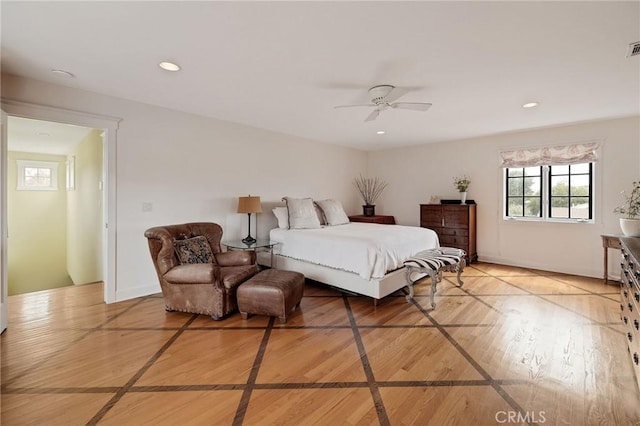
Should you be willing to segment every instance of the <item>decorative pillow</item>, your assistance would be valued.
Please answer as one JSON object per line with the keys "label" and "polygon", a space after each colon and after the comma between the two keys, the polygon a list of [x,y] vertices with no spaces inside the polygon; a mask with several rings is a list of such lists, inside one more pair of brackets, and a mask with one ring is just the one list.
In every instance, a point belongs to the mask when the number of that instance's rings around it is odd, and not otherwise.
{"label": "decorative pillow", "polygon": [[314,208],[317,216],[321,225],[322,226],[328,225],[327,224],[327,222],[323,212],[319,206],[314,202]]}
{"label": "decorative pillow", "polygon": [[272,210],[278,222],[278,227],[282,229],[287,229],[289,228],[289,224],[288,213],[287,207],[277,207]]}
{"label": "decorative pillow", "polygon": [[321,226],[318,216],[316,213],[312,198],[299,199],[288,197],[283,198],[287,206],[289,225],[289,229],[305,229],[320,228]]}
{"label": "decorative pillow", "polygon": [[174,248],[177,256],[181,264],[213,263],[213,254],[210,246],[205,236],[197,236],[191,238],[174,240]]}
{"label": "decorative pillow", "polygon": [[343,208],[342,204],[338,200],[332,199],[325,200],[317,201],[316,203],[322,211],[326,220],[327,225],[331,226],[344,224],[349,223],[349,219]]}

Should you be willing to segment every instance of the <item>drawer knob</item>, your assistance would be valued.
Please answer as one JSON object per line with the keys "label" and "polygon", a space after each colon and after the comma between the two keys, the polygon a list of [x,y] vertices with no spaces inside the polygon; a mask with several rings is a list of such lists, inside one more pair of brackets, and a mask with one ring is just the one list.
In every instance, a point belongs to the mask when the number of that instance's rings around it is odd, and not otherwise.
{"label": "drawer knob", "polygon": [[624,305],[622,304],[620,304],[620,307],[621,311],[624,311]]}
{"label": "drawer knob", "polygon": [[634,327],[637,329],[635,330],[640,330],[640,320],[639,322],[636,318],[634,321]]}
{"label": "drawer knob", "polygon": [[624,324],[628,324],[628,319],[625,315],[623,318],[623,320]]}
{"label": "drawer knob", "polygon": [[627,298],[628,296],[628,292],[625,290],[623,290],[623,294],[624,298]]}
{"label": "drawer knob", "polygon": [[631,342],[633,341],[633,336],[631,332],[628,332],[627,335],[627,337],[630,343]]}
{"label": "drawer knob", "polygon": [[634,292],[634,297],[637,303],[638,301],[640,304],[640,294],[638,292]]}
{"label": "drawer knob", "polygon": [[630,312],[633,312],[633,305],[630,303],[629,302],[627,306]]}
{"label": "drawer knob", "polygon": [[638,365],[640,362],[640,358],[637,353],[634,352],[633,356],[633,360],[636,365]]}

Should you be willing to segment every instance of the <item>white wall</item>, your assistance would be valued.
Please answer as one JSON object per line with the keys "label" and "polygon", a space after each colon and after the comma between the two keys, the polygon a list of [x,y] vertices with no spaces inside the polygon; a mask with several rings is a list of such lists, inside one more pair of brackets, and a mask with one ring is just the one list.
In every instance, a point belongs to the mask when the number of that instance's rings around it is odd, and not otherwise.
{"label": "white wall", "polygon": [[[600,235],[604,233],[620,233],[618,218],[611,210],[622,201],[620,191],[630,188],[631,182],[640,178],[640,117],[628,118],[550,128],[453,142],[379,151],[369,153],[369,174],[383,178],[391,184],[379,202],[381,213],[394,214],[399,224],[419,225],[419,203],[427,203],[432,195],[455,199],[459,197],[452,182],[454,176],[467,173],[473,180],[467,195],[477,203],[478,250],[479,260],[598,277],[603,275],[603,252]],[[502,216],[502,172],[499,166],[498,154],[501,149],[518,147],[563,144],[583,141],[601,141],[602,147],[595,171],[595,224],[573,224],[503,221]],[[611,252],[610,273],[619,273],[619,259]]]}
{"label": "white wall", "polygon": [[[348,213],[354,214],[359,211],[360,201],[351,183],[354,177],[366,171],[366,152],[311,141],[291,136],[125,100],[7,75],[2,75],[2,98],[122,118],[117,135],[117,281],[116,299],[120,300],[160,291],[149,255],[144,230],[151,226],[192,221],[213,221],[221,224],[225,233],[223,239],[237,239],[246,236],[246,215],[236,214],[237,196],[250,194],[262,196],[264,213],[259,215],[259,235],[266,236],[268,227],[275,223],[268,208],[278,203],[282,196],[310,196],[316,198],[334,197],[342,201]],[[154,209],[150,212],[142,212],[142,202],[151,202]]]}
{"label": "white wall", "polygon": [[100,184],[102,180],[102,143],[101,130],[94,129],[76,146],[71,154],[75,159],[75,187],[67,192],[67,269],[74,284],[78,285],[102,281],[102,243],[103,223],[102,188]]}

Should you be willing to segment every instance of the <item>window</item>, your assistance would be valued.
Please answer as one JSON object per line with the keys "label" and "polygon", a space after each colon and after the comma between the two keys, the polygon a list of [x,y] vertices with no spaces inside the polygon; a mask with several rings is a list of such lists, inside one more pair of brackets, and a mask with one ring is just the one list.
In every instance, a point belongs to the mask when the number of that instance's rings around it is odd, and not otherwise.
{"label": "window", "polygon": [[58,176],[58,163],[54,162],[49,162],[30,160],[17,160],[18,172],[18,179],[17,190],[58,190],[57,178]]}
{"label": "window", "polygon": [[574,220],[583,221],[593,219],[593,163],[582,163],[578,164],[527,167],[505,167],[505,216],[511,218],[533,218],[559,220]]}

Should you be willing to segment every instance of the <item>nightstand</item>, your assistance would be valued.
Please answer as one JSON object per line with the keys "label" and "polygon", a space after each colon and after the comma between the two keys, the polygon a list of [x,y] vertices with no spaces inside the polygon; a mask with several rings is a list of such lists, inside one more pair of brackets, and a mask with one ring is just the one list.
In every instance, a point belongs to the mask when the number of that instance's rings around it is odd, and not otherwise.
{"label": "nightstand", "polygon": [[270,253],[270,263],[269,267],[272,268],[274,267],[273,247],[280,243],[264,240],[258,239],[255,243],[251,244],[247,244],[241,241],[234,241],[222,242],[223,245],[225,245],[228,251],[235,250],[240,250],[265,251]]}
{"label": "nightstand", "polygon": [[349,220],[352,222],[363,222],[367,223],[388,224],[392,225],[396,224],[394,216],[384,215],[365,216],[363,215],[356,215],[354,216],[349,216]]}

